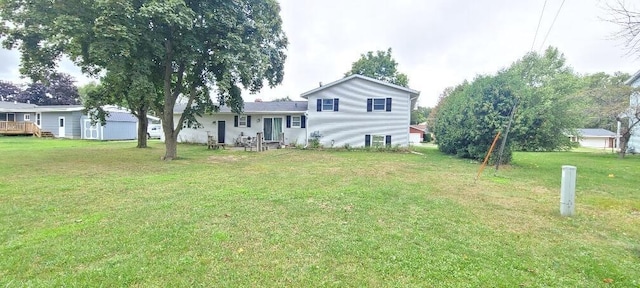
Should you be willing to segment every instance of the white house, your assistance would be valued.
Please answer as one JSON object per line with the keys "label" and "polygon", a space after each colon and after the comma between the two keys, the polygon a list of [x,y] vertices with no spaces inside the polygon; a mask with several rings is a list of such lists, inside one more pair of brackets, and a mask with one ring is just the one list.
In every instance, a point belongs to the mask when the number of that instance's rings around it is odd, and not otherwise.
{"label": "white house", "polygon": [[612,132],[608,130],[599,128],[593,129],[578,129],[578,137],[571,137],[571,141],[579,143],[581,147],[596,148],[602,149],[605,148],[616,148],[616,133]]}
{"label": "white house", "polygon": [[[219,143],[233,144],[244,137],[254,137],[257,132],[263,132],[265,141],[270,142],[283,142],[287,145],[302,144],[306,143],[307,122],[306,117],[307,101],[285,101],[283,102],[248,102],[244,104],[243,115],[237,115],[231,112],[230,108],[223,106],[218,113],[197,118],[198,122],[204,127],[196,128],[183,128],[178,135],[178,142],[197,143],[207,143],[209,135],[213,135]],[[177,103],[174,112],[174,123],[177,123],[186,105]],[[285,139],[280,139],[283,135]]]}
{"label": "white house", "polygon": [[[195,129],[183,128],[178,136],[178,142],[206,143],[209,135],[213,135],[219,143],[232,144],[243,137],[255,136],[257,132],[263,132],[266,142],[283,142],[288,145],[295,144],[305,145],[315,139],[326,147],[342,147],[346,145],[354,147],[382,146],[386,145],[407,147],[409,143],[410,110],[415,106],[419,95],[418,91],[359,75],[352,75],[301,94],[306,101],[264,102],[251,102],[245,103],[243,115],[236,115],[227,107],[221,107],[220,112],[196,119],[205,127]],[[184,109],[185,105],[176,105],[173,118],[176,123]]]}
{"label": "white house", "polygon": [[[640,125],[635,125],[632,131],[632,134],[629,140],[627,147],[635,147],[636,151],[640,150]],[[638,111],[640,109],[639,104],[640,106],[640,95],[636,93],[630,95],[630,110],[634,111]],[[640,88],[640,71],[638,71],[629,79],[624,83],[635,88]],[[640,119],[636,119],[635,121],[640,121]],[[633,121],[628,121],[631,123]]]}
{"label": "white house", "polygon": [[301,94],[301,97],[308,100],[309,129],[311,131],[310,138],[317,137],[321,144],[327,147],[339,147],[347,145],[354,147],[383,146],[387,145],[409,147],[409,130],[411,109],[415,105],[419,95],[418,91],[359,75],[352,75]]}

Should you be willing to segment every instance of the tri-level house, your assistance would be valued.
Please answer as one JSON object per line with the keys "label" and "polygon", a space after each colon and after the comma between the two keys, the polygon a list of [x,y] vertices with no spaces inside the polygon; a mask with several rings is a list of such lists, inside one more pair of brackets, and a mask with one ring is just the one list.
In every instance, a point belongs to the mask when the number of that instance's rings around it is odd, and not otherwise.
{"label": "tri-level house", "polygon": [[[409,146],[410,115],[419,95],[418,91],[360,75],[352,75],[300,94],[306,101],[268,102],[255,102],[245,103],[243,115],[235,115],[226,107],[221,107],[219,113],[199,118],[202,128],[196,129],[186,128],[181,130],[177,140],[184,142],[206,143],[209,136],[214,135],[219,143],[233,144],[244,137],[255,136],[257,132],[263,132],[265,142],[279,142],[287,145],[298,144],[306,145],[311,141],[317,141],[325,147],[342,147]],[[185,107],[176,106],[174,117],[176,123]]]}

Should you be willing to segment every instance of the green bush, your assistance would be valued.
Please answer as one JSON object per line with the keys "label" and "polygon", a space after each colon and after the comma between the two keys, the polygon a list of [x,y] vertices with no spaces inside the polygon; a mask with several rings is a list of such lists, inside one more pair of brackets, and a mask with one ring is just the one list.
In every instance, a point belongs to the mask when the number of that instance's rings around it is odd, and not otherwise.
{"label": "green bush", "polygon": [[429,133],[424,133],[423,136],[423,141],[424,143],[428,143],[432,141],[433,140],[431,134]]}

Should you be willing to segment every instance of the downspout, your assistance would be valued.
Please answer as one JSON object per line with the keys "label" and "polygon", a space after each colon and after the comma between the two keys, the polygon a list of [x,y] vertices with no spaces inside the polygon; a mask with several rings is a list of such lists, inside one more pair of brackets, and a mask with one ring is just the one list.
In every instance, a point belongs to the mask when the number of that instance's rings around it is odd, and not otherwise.
{"label": "downspout", "polygon": [[308,146],[308,124],[309,120],[308,111],[305,111],[305,121],[308,123],[305,123],[305,146],[302,148],[306,149]]}

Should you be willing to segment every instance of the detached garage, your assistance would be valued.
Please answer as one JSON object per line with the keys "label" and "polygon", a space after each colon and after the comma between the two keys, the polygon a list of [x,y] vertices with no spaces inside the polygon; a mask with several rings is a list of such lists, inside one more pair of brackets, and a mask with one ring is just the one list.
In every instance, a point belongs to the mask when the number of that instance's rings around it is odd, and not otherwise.
{"label": "detached garage", "polygon": [[426,126],[422,125],[411,125],[409,128],[409,140],[410,144],[417,144],[422,142],[424,138],[424,134],[426,129]]}
{"label": "detached garage", "polygon": [[84,114],[81,118],[81,123],[82,127],[81,132],[82,139],[107,140],[130,140],[137,139],[137,118],[129,112],[116,112],[112,111],[107,118],[105,126],[100,126],[100,123],[96,123],[92,125],[90,117]]}
{"label": "detached garage", "polygon": [[579,135],[578,137],[571,137],[571,140],[575,142],[579,142],[581,147],[598,148],[615,148],[616,142],[616,134],[608,130],[599,128],[597,129],[578,129]]}

